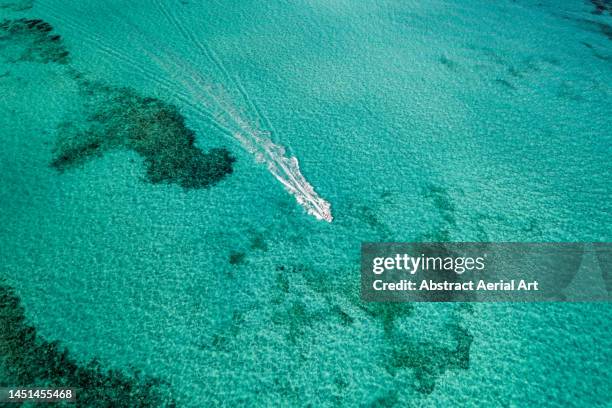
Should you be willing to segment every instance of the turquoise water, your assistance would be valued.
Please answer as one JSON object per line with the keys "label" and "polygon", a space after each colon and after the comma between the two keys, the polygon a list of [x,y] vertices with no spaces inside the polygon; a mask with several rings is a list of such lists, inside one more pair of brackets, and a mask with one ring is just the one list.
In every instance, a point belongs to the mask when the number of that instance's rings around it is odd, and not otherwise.
{"label": "turquoise water", "polygon": [[[79,365],[96,358],[104,369],[138,370],[165,383],[162,400],[188,406],[607,406],[612,395],[610,309],[607,304],[474,304],[371,305],[359,301],[359,250],[361,241],[610,241],[612,234],[612,102],[610,85],[612,16],[588,2],[379,1],[222,2],[34,1],[0,1],[0,16],[14,25],[3,25],[0,38],[0,166],[0,242],[1,276],[19,297],[27,321],[45,341],[58,340]],[[309,215],[271,172],[235,136],[238,121],[270,134],[269,140],[299,159],[301,174],[330,205],[335,220],[330,224]],[[194,166],[190,160],[174,160],[161,181],[150,175],[151,160],[167,164],[159,146],[171,147],[170,157],[188,157],[224,148],[235,161]],[[185,120],[169,120],[167,110],[146,104],[145,97],[177,106]],[[208,183],[187,188],[185,178],[221,169]],[[19,20],[41,18],[54,29],[50,34]],[[159,134],[183,138],[180,144],[150,139]],[[2,350],[18,359],[26,351],[2,345]],[[62,375],[31,374],[42,384]],[[62,156],[67,167],[52,166]],[[196,132],[191,145],[186,128]],[[22,369],[36,371],[34,362]]]}

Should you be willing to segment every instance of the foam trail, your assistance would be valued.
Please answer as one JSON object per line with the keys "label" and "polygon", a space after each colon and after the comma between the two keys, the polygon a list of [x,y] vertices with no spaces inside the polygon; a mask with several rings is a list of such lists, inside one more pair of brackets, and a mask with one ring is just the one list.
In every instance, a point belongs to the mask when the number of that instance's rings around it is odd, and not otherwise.
{"label": "foam trail", "polygon": [[[254,130],[232,105],[215,94],[196,69],[192,69],[188,78],[195,82],[196,87],[191,87],[183,81],[185,85],[192,90],[199,86],[201,92],[215,101],[221,109],[222,114],[217,115],[217,119],[223,127],[232,127],[237,124],[239,129],[233,134],[247,151],[254,155],[257,161],[265,163],[268,170],[285,188],[308,213],[317,219],[332,222],[331,204],[318,195],[314,188],[302,174],[298,159],[292,156],[287,157],[285,148],[272,142],[267,131]],[[221,62],[212,56],[210,50],[197,40],[196,37],[187,32],[177,19],[172,17],[164,8],[163,4],[158,4],[168,21],[176,27],[186,40],[191,41],[196,47],[205,52],[226,78],[232,78]],[[234,84],[239,90],[246,103],[254,109],[256,115],[264,122],[268,122],[250,101],[246,92],[234,78]],[[171,53],[166,50],[166,56],[171,58]]]}
{"label": "foam trail", "polygon": [[234,136],[239,140],[246,149],[255,155],[257,161],[265,163],[268,169],[275,178],[282,183],[287,191],[291,194],[295,196],[297,202],[311,215],[320,220],[332,222],[333,218],[331,211],[331,205],[317,194],[312,186],[305,178],[300,171],[298,158],[291,156],[287,157],[284,147],[274,144],[269,138],[264,136],[268,134],[267,132],[262,132],[244,128],[243,132],[236,132]]}
{"label": "foam trail", "polygon": [[[84,38],[97,45],[105,55],[127,64],[137,72],[160,86],[204,118],[213,122],[215,126],[240,142],[243,148],[255,156],[257,161],[265,164],[268,170],[310,215],[319,220],[332,222],[331,205],[317,194],[313,187],[301,173],[298,158],[287,155],[285,148],[272,142],[269,132],[256,129],[251,126],[246,118],[224,94],[223,87],[217,89],[206,81],[195,64],[176,55],[164,45],[144,33],[124,16],[123,23],[155,45],[158,53],[151,53],[146,48],[141,49],[158,68],[168,74],[168,78],[157,78],[152,70],[138,64],[130,57],[128,53],[117,51],[116,47],[109,46],[99,36],[93,35],[83,25],[58,14],[50,7],[43,6],[48,13],[65,22],[82,33]],[[259,110],[237,79],[231,76],[223,65],[222,61],[215,57],[212,50],[186,29],[177,18],[164,9],[165,16],[179,31],[186,40],[190,41],[211,60],[224,76],[238,88],[246,106],[253,110],[258,124],[265,123],[270,127],[272,126]],[[180,78],[176,77],[176,72],[182,72]]]}
{"label": "foam trail", "polygon": [[309,214],[314,216],[319,220],[323,220],[329,222],[333,221],[330,203],[319,196],[315,191],[313,187],[305,178],[300,171],[298,159],[295,157],[285,157],[285,150],[282,146],[276,145],[269,140],[265,140],[258,137],[260,147],[262,145],[268,159],[263,161],[266,161],[268,169],[285,187],[289,192],[295,196],[296,200]]}
{"label": "foam trail", "polygon": [[[188,76],[184,76],[181,82],[184,88],[199,97],[202,102],[212,99],[217,108],[215,118],[220,127],[224,129],[235,129],[232,134],[236,140],[240,142],[244,149],[253,154],[258,162],[265,163],[271,174],[282,183],[286,190],[295,197],[297,202],[311,215],[320,220],[332,222],[331,205],[317,194],[313,187],[302,174],[299,167],[299,162],[296,157],[288,156],[284,147],[273,143],[269,137],[269,132],[253,129],[236,108],[230,103],[229,98],[224,98],[220,90],[215,93],[210,85],[206,84],[200,73],[194,70]],[[169,71],[168,64],[151,54],[150,58],[156,61],[160,66]],[[171,51],[165,51],[165,56],[172,59]],[[183,72],[192,71],[187,66],[183,66]],[[175,59],[174,64],[180,65],[180,61]]]}

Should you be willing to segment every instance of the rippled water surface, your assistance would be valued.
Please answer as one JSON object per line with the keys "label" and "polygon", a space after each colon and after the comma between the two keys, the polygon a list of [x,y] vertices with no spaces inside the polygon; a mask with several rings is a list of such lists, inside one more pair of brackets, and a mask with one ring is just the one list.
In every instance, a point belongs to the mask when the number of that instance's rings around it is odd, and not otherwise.
{"label": "rippled water surface", "polygon": [[115,395],[127,406],[378,406],[605,406],[611,394],[611,308],[606,304],[402,304],[370,304],[359,301],[359,247],[365,241],[610,241],[612,237],[612,87],[612,14],[608,1],[376,1],[119,1],[0,0],[0,280],[1,334],[0,382],[5,385],[71,385],[89,389],[83,404]]}

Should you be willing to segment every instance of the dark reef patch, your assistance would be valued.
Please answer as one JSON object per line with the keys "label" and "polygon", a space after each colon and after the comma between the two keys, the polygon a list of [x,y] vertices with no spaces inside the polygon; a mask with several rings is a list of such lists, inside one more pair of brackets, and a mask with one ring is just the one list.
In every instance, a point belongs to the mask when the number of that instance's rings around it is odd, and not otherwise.
{"label": "dark reef patch", "polygon": [[612,28],[609,24],[594,20],[590,19],[574,18],[568,17],[563,17],[568,20],[573,21],[586,30],[592,32],[601,34],[605,36],[608,40],[612,40]]}
{"label": "dark reef patch", "polygon": [[415,242],[450,242],[451,238],[452,230],[456,227],[455,208],[453,201],[447,188],[434,184],[430,184],[424,187],[423,197],[432,204],[435,211],[439,214],[440,220],[440,225],[436,227],[430,232],[426,232],[415,240]]}
{"label": "dark reef patch", "polygon": [[355,221],[366,225],[372,232],[376,234],[376,239],[382,242],[392,240],[393,233],[388,224],[381,219],[380,215],[382,206],[387,203],[383,198],[381,201],[367,205],[359,203],[354,203],[350,204],[350,214],[355,220]]}
{"label": "dark reef patch", "polygon": [[[413,391],[427,395],[433,391],[439,378],[448,371],[469,368],[471,346],[473,338],[464,322],[465,312],[473,313],[469,305],[459,305],[451,311],[446,324],[441,324],[439,330],[433,338],[425,333],[413,333],[411,323],[419,320],[423,315],[417,315],[420,306],[408,303],[370,303],[361,301],[352,284],[342,285],[348,275],[358,277],[358,270],[321,270],[309,265],[287,263],[277,266],[271,285],[269,313],[260,313],[268,316],[272,331],[288,345],[298,365],[309,361],[313,348],[319,347],[320,335],[328,332],[330,325],[335,325],[337,331],[343,335],[359,329],[364,325],[380,330],[381,338],[379,353],[384,356],[375,364],[389,375],[391,383],[374,395],[372,400],[361,406],[394,406],[403,396],[402,389],[406,387],[406,375],[414,379]],[[200,348],[221,353],[231,353],[246,339],[237,337],[253,335],[243,330],[247,324],[243,313],[235,312],[231,319],[207,340],[200,344]],[[329,388],[334,390],[332,398],[340,406],[346,394],[347,380],[337,379]],[[433,198],[441,208],[449,210],[453,209],[444,189],[433,189]],[[275,378],[276,390],[285,390],[284,378]]]}
{"label": "dark reef patch", "polygon": [[80,165],[111,150],[127,149],[135,151],[144,159],[147,180],[152,183],[175,183],[187,189],[205,188],[216,184],[233,171],[233,164],[235,160],[228,150],[223,148],[214,148],[205,153],[195,145],[195,132],[186,126],[184,118],[176,107],[154,98],[140,96],[133,90],[126,88],[115,88],[83,81],[83,94],[90,99],[86,104],[87,115],[84,128],[71,124],[65,124],[60,127],[51,165],[60,172]]}
{"label": "dark reef patch", "polygon": [[517,88],[512,84],[508,81],[504,79],[499,79],[499,78],[495,80],[495,83],[510,89],[512,90],[516,90]]}
{"label": "dark reef patch", "polygon": [[607,13],[611,15],[612,15],[612,1],[610,0],[590,0],[590,2],[594,7],[593,14],[600,15]]}
{"label": "dark reef patch", "polygon": [[118,370],[104,370],[96,359],[84,364],[80,363],[72,357],[67,349],[60,346],[59,342],[49,342],[36,333],[36,329],[28,324],[24,316],[24,310],[13,289],[0,279],[0,387],[13,386],[17,384],[24,387],[68,387],[77,388],[77,407],[174,407],[175,403],[169,396],[168,384],[161,380],[144,375],[136,369],[129,373]]}
{"label": "dark reef patch", "polygon": [[275,269],[278,277],[283,279],[295,281],[298,280],[315,293],[325,296],[337,289],[334,285],[335,282],[330,281],[325,275],[310,266],[302,264],[297,264],[293,265],[278,265]]}
{"label": "dark reef patch", "polygon": [[264,252],[268,251],[268,246],[265,239],[265,235],[255,231],[254,233],[253,231],[250,241],[250,248],[253,250],[260,250]]}
{"label": "dark reef patch", "polygon": [[244,252],[236,252],[232,251],[229,256],[229,263],[233,265],[236,265],[244,262],[246,256]]}
{"label": "dark reef patch", "polygon": [[226,322],[223,328],[212,336],[210,344],[204,343],[199,346],[202,349],[206,349],[210,346],[218,351],[227,353],[233,350],[233,343],[240,332],[242,327],[245,325],[245,317],[243,312],[237,310],[233,312],[230,320]]}
{"label": "dark reef patch", "polygon": [[362,405],[362,407],[375,408],[389,408],[396,407],[399,399],[399,394],[397,390],[391,390],[393,391],[388,391],[383,394],[379,396],[377,395],[373,401],[367,405]]}
{"label": "dark reef patch", "polygon": [[439,60],[441,64],[447,67],[448,69],[455,70],[458,68],[458,64],[454,61],[443,55],[442,55]]}
{"label": "dark reef patch", "polygon": [[[403,371],[408,370],[413,371],[416,382],[415,391],[424,394],[430,394],[434,389],[438,378],[450,370],[469,369],[470,353],[473,337],[464,324],[463,319],[466,313],[473,313],[470,305],[460,306],[451,313],[450,320],[442,329],[451,342],[442,342],[419,336],[408,338],[404,332],[411,319],[418,319],[415,305],[408,303],[368,303],[360,301],[344,303],[338,303],[336,296],[328,296],[308,279],[301,279],[310,269],[305,267],[279,266],[275,284],[278,297],[274,299],[275,309],[271,321],[285,337],[289,343],[303,348],[313,340],[321,325],[330,323],[329,317],[334,316],[338,324],[347,329],[365,319],[381,328],[385,344],[383,348],[390,359],[386,359],[380,363],[390,375],[399,379],[403,377]],[[313,290],[323,297],[326,306],[322,309],[313,310],[301,300],[311,295],[308,290]],[[393,387],[371,406],[383,406],[388,397],[395,402],[398,398],[397,389]]]}
{"label": "dark reef patch", "polygon": [[236,265],[243,264],[251,253],[251,251],[259,251],[266,252],[268,249],[268,245],[266,241],[265,234],[258,231],[254,229],[249,229],[245,235],[249,235],[249,241],[248,246],[244,245],[239,248],[235,248],[230,252],[229,257],[229,263],[232,265]]}
{"label": "dark reef patch", "polygon": [[402,318],[407,317],[412,315],[414,311],[414,306],[409,303],[368,303],[362,302],[361,307],[368,315],[381,323],[386,337],[389,339],[392,335],[394,326],[396,321]]}
{"label": "dark reef patch", "polygon": [[418,383],[417,391],[424,394],[429,394],[433,392],[438,377],[451,369],[468,369],[470,360],[470,349],[474,338],[467,330],[458,323],[453,323],[448,326],[456,345],[450,348],[424,339],[418,342],[406,341],[400,336],[395,336],[395,342],[396,346],[393,351],[393,357],[389,368],[391,372],[404,368],[413,369]]}
{"label": "dark reef patch", "polygon": [[531,53],[522,55],[519,60],[505,52],[484,47],[473,45],[467,47],[467,51],[476,53],[471,59],[473,68],[484,73],[494,84],[505,87],[506,89],[514,91],[526,87],[533,87],[545,80],[543,76],[551,70],[559,70],[562,66],[562,61],[557,57],[548,53],[538,54]]}
{"label": "dark reef patch", "polygon": [[[310,279],[317,273],[313,269],[303,265],[291,266],[276,266],[276,272],[274,286],[277,295],[272,298],[271,302],[275,307],[271,321],[285,336],[286,340],[292,344],[299,344],[304,339],[307,332],[312,332],[317,324],[324,320],[324,316],[318,311],[310,310],[308,306],[302,299],[311,291],[326,299],[327,288],[321,286],[313,285]],[[324,302],[329,306],[328,301]]]}
{"label": "dark reef patch", "polygon": [[562,81],[559,86],[558,91],[557,89],[556,95],[561,98],[577,102],[583,101],[583,97],[580,90],[572,83],[568,81]]}
{"label": "dark reef patch", "polygon": [[[111,150],[127,149],[135,151],[144,159],[147,180],[152,183],[175,183],[187,189],[206,188],[217,183],[233,171],[234,158],[226,148],[214,148],[204,152],[195,146],[195,132],[187,127],[184,118],[176,107],[158,99],[141,96],[131,89],[110,87],[88,81],[78,71],[68,68],[79,85],[84,101],[85,117],[83,121],[84,126],[68,123],[60,126],[51,166],[61,171],[80,165]],[[42,19],[22,19],[0,20],[0,56],[8,62],[27,61],[31,62],[69,64],[69,54],[60,36],[53,33],[53,27]]]}
{"label": "dark reef patch", "polygon": [[581,41],[580,43],[590,50],[592,52],[593,56],[603,61],[608,62],[612,62],[612,56],[601,54],[592,44],[585,42]]}
{"label": "dark reef patch", "polygon": [[30,62],[67,64],[69,61],[69,53],[63,43],[61,36],[53,33],[53,27],[48,23],[39,19],[28,19],[23,18],[19,19],[5,20],[0,21],[0,53],[6,62]]}
{"label": "dark reef patch", "polygon": [[323,317],[315,314],[308,310],[307,305],[303,302],[299,300],[296,300],[287,302],[272,315],[272,323],[281,329],[285,328],[285,338],[292,344],[297,344],[305,335],[307,330],[314,331],[314,325],[319,322],[322,321]]}
{"label": "dark reef patch", "polygon": [[339,318],[343,325],[348,326],[352,325],[355,321],[355,319],[340,306],[336,305],[332,307],[332,313]]}
{"label": "dark reef patch", "polygon": [[[439,377],[449,370],[469,369],[470,353],[473,337],[463,323],[464,313],[474,313],[469,305],[462,307],[452,313],[450,320],[442,329],[452,341],[451,343],[439,342],[426,337],[416,336],[409,339],[403,331],[411,319],[418,319],[416,305],[408,303],[368,303],[360,302],[356,305],[371,319],[380,324],[392,360],[383,363],[386,369],[392,376],[401,378],[400,372],[411,370],[414,374],[416,381],[416,391],[426,395],[432,393]],[[415,238],[415,242],[453,242],[453,234],[457,227],[457,210],[450,190],[445,186],[435,183],[429,183],[422,188],[423,202],[431,206],[431,211],[437,215],[439,221],[430,231],[425,231]],[[395,389],[389,389],[374,401],[373,406],[392,406],[397,402],[398,396]],[[483,240],[487,238],[483,230]]]}
{"label": "dark reef patch", "polygon": [[526,58],[518,65],[508,65],[507,70],[508,74],[514,78],[520,79],[536,73],[541,72],[541,66],[540,66],[543,62],[552,65],[558,66],[559,62],[549,58],[537,60],[533,58]]}

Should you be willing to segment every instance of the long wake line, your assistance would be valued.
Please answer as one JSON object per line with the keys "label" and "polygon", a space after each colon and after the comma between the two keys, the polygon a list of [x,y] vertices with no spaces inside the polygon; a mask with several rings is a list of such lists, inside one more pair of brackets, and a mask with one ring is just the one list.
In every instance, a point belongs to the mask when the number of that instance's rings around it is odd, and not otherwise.
{"label": "long wake line", "polygon": [[[298,158],[291,156],[287,156],[285,148],[272,142],[269,131],[257,130],[262,125],[272,130],[272,125],[246,91],[237,77],[231,75],[220,59],[208,45],[198,40],[197,36],[187,29],[188,24],[181,24],[179,16],[175,15],[160,1],[156,1],[157,7],[168,23],[172,24],[181,36],[218,69],[220,74],[239,91],[244,103],[256,117],[256,128],[252,126],[241,112],[227,97],[223,97],[223,88],[215,91],[213,86],[206,82],[195,64],[177,56],[163,44],[148,36],[126,18],[121,19],[123,23],[155,45],[156,53],[143,49],[149,59],[167,74],[167,78],[158,78],[154,71],[139,64],[127,52],[121,52],[117,46],[104,41],[101,37],[91,33],[81,22],[69,21],[65,15],[60,16],[52,7],[44,7],[45,11],[81,32],[83,38],[94,44],[106,55],[129,65],[146,78],[152,80],[184,103],[198,115],[213,123],[216,127],[240,142],[241,146],[255,157],[256,161],[265,164],[268,170],[285,188],[308,213],[317,219],[332,222],[331,204],[316,193],[314,188],[301,173]],[[172,76],[178,72],[182,72],[181,79]]]}

